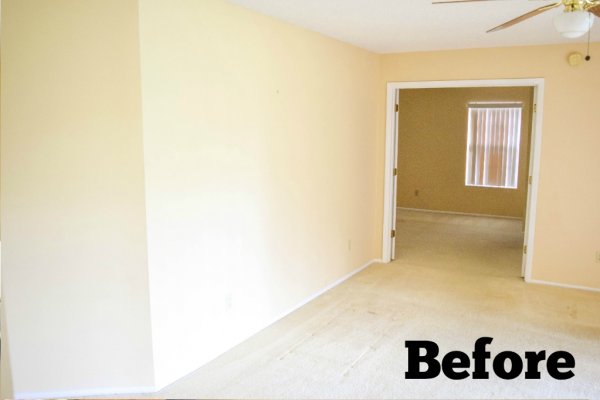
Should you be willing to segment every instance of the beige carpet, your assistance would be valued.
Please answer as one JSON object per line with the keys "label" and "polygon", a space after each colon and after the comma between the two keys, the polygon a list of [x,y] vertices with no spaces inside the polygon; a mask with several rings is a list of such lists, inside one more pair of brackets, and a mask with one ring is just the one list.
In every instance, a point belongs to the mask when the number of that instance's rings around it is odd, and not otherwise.
{"label": "beige carpet", "polygon": [[[520,222],[501,219],[465,217],[404,211],[399,217],[397,261],[386,265],[374,265],[190,375],[151,397],[162,398],[260,398],[297,399],[301,398],[462,399],[540,399],[577,398],[600,399],[600,294],[552,287],[525,284],[520,277],[522,235]],[[492,355],[507,349],[523,354],[526,350],[567,350],[576,357],[575,378],[567,381],[555,381],[549,378],[537,381],[491,379],[487,381],[452,381],[444,377],[426,381],[408,381],[404,379],[407,355],[404,340],[433,340],[439,344],[442,352],[461,350],[470,354],[474,341],[481,336],[493,336]]]}

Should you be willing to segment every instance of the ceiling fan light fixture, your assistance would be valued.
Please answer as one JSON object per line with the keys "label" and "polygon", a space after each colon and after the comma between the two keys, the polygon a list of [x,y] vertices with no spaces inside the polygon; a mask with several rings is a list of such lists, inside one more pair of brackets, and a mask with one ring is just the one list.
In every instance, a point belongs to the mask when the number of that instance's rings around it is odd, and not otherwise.
{"label": "ceiling fan light fixture", "polygon": [[554,24],[557,31],[565,38],[577,38],[582,36],[590,30],[593,24],[594,20],[589,12],[582,10],[577,10],[573,11],[566,11],[558,15],[554,19]]}

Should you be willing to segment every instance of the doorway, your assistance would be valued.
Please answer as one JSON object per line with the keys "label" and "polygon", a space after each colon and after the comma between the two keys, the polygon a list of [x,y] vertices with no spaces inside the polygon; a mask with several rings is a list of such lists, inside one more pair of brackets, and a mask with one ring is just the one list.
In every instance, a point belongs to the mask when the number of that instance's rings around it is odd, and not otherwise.
{"label": "doorway", "polygon": [[[531,96],[532,100],[531,121],[531,138],[528,151],[529,167],[520,173],[527,189],[524,217],[523,254],[521,274],[526,280],[530,281],[536,206],[540,155],[543,88],[544,84],[543,79],[510,79],[506,80],[405,82],[389,83],[387,91],[386,150],[384,208],[384,224],[382,257],[385,262],[390,262],[394,257],[396,236],[396,213],[398,189],[397,183],[398,175],[404,173],[403,166],[398,164],[398,127],[402,122],[400,110],[402,92],[406,95],[412,91],[419,89],[431,89],[506,88],[531,88],[533,92]],[[518,109],[510,102],[501,102],[504,104],[496,104],[494,108]],[[465,109],[483,107],[472,102],[466,104]],[[502,184],[509,185],[513,184],[509,178],[503,176]],[[489,182],[471,182],[472,184],[495,185],[493,180]],[[473,115],[481,114],[481,110],[476,109]],[[418,197],[418,189],[411,188],[415,193]],[[508,111],[501,109],[504,114],[509,115]],[[469,184],[468,172],[466,186]],[[467,170],[468,168],[468,153],[467,155]],[[462,160],[466,159],[462,153]],[[431,112],[437,111],[432,108]]]}

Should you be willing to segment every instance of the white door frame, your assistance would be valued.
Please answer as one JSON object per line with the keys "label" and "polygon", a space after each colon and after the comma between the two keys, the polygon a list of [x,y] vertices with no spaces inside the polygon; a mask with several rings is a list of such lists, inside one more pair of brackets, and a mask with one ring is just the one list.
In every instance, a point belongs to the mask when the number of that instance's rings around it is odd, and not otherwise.
{"label": "white door frame", "polygon": [[481,87],[534,87],[533,101],[534,105],[531,138],[529,174],[530,178],[526,209],[524,246],[527,245],[527,251],[523,258],[522,274],[526,281],[530,281],[534,248],[534,240],[541,153],[543,105],[544,93],[544,79],[540,78],[524,79],[465,80],[439,81],[391,82],[387,84],[386,122],[384,204],[383,236],[382,257],[383,262],[391,262],[393,240],[391,232],[395,225],[396,199],[394,195],[396,178],[393,173],[396,166],[398,134],[396,122],[396,94],[401,89],[448,88]]}

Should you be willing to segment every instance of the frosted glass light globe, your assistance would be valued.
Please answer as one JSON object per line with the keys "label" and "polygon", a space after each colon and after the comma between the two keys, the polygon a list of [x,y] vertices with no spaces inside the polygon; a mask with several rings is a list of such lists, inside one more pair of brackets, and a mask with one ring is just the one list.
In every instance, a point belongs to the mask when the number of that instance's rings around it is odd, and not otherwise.
{"label": "frosted glass light globe", "polygon": [[591,29],[594,19],[589,12],[580,10],[578,11],[565,12],[558,15],[554,18],[554,24],[557,31],[565,38],[574,38],[581,37]]}

